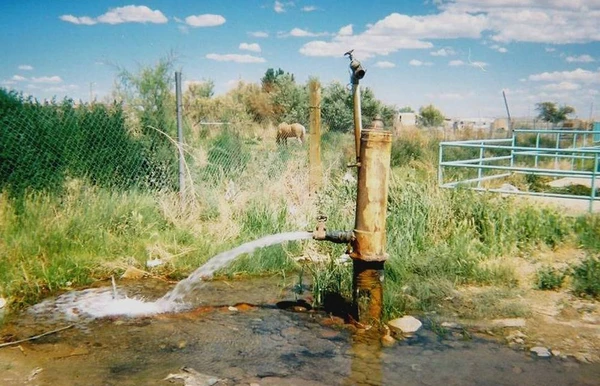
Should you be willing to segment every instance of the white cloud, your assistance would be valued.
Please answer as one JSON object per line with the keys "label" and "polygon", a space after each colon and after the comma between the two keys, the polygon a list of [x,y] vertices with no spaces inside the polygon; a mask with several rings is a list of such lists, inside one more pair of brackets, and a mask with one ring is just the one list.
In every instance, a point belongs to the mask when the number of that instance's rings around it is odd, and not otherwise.
{"label": "white cloud", "polygon": [[28,71],[33,70],[33,67],[30,65],[19,65],[18,68],[19,70],[23,70]]}
{"label": "white cloud", "polygon": [[343,36],[351,36],[353,33],[353,25],[351,24],[339,28],[341,29],[338,31],[338,35]]}
{"label": "white cloud", "polygon": [[551,52],[555,52],[556,50],[555,48],[551,47],[547,47],[546,46],[545,51],[550,53]]}
{"label": "white cloud", "polygon": [[430,55],[435,56],[439,56],[444,57],[454,55],[457,53],[451,48],[442,48],[438,50],[430,52]]}
{"label": "white cloud", "polygon": [[425,62],[418,60],[414,59],[409,61],[409,64],[413,66],[430,66],[434,64],[430,62]]}
{"label": "white cloud", "polygon": [[282,34],[279,36],[283,37],[287,36],[300,37],[312,37],[325,36],[329,34],[325,32],[321,32],[317,33],[298,28],[294,28],[287,34]]}
{"label": "white cloud", "polygon": [[153,10],[145,6],[128,5],[128,6],[113,8],[104,14],[94,18],[87,16],[78,17],[71,15],[63,15],[59,17],[61,20],[75,24],[82,25],[93,25],[99,23],[112,24],[110,25],[125,23],[152,23],[161,24],[169,22],[164,14],[158,10]]}
{"label": "white cloud", "polygon": [[529,42],[554,44],[585,43],[600,40],[600,25],[596,22],[600,16],[600,2],[596,0],[491,0],[484,1],[478,0],[455,0],[444,4],[439,8],[445,12],[479,14],[483,15],[489,20],[486,30],[490,31],[492,40],[503,43],[512,42]]}
{"label": "white cloud", "polygon": [[582,87],[578,84],[566,81],[562,81],[564,82],[557,83],[553,83],[545,85],[541,87],[542,90],[553,91],[568,91],[577,90],[581,88]]}
{"label": "white cloud", "polygon": [[51,92],[66,93],[66,92],[75,90],[80,89],[78,85],[71,84],[69,85],[55,86],[49,87],[44,89],[45,92]]}
{"label": "white cloud", "polygon": [[[357,56],[363,58],[379,55],[385,55],[403,49],[427,49],[433,47],[432,40],[443,39],[479,39],[484,35],[496,43],[495,50],[501,53],[509,52],[504,44],[512,42],[527,42],[553,44],[587,43],[600,41],[600,0],[449,0],[433,3],[438,6],[438,11],[432,14],[417,16],[394,13],[366,26],[364,32],[352,36],[336,35],[329,40],[319,40],[306,43],[300,50],[302,54],[310,56],[338,56],[350,47],[354,48]],[[554,47],[548,47],[547,51],[551,52]]]}
{"label": "white cloud", "polygon": [[24,81],[28,79],[20,75],[14,75],[11,79],[11,80],[16,81]]}
{"label": "white cloud", "polygon": [[245,54],[244,55],[236,54],[216,54],[212,53],[206,55],[206,58],[217,61],[229,62],[246,63],[263,63],[267,61],[264,58]]}
{"label": "white cloud", "polygon": [[488,63],[480,61],[475,61],[473,62],[469,62],[470,65],[476,67],[480,67],[478,68],[484,69],[484,67],[488,66]]}
{"label": "white cloud", "polygon": [[396,66],[394,63],[387,61],[380,61],[375,63],[375,67],[382,68],[392,68]]}
{"label": "white cloud", "polygon": [[462,66],[467,65],[480,68],[484,70],[487,65],[488,67],[488,63],[480,61],[474,61],[465,62],[461,60],[451,60],[453,61],[449,61],[448,65],[451,66]]}
{"label": "white cloud", "polygon": [[281,13],[285,12],[285,9],[283,3],[280,3],[282,2],[276,0],[274,4],[274,11],[277,13]]}
{"label": "white cloud", "polygon": [[16,84],[16,81],[12,80],[4,80],[0,82],[0,84],[5,85],[12,85]]}
{"label": "white cloud", "polygon": [[92,25],[97,24],[97,21],[87,16],[79,17],[78,17],[71,15],[62,15],[58,18],[63,21],[68,22],[79,25]]}
{"label": "white cloud", "polygon": [[35,83],[51,83],[49,84],[57,83],[61,83],[63,80],[58,76],[44,76],[42,77],[33,77],[32,76],[31,81]]}
{"label": "white cloud", "polygon": [[253,37],[258,38],[266,38],[270,35],[266,32],[262,31],[256,31],[254,32],[249,32],[248,34]]}
{"label": "white cloud", "polygon": [[596,60],[594,58],[589,55],[585,54],[584,55],[576,56],[567,56],[565,60],[570,63],[578,62],[583,63],[588,63],[593,62]]}
{"label": "white cloud", "polygon": [[301,53],[308,56],[337,56],[347,51],[350,46],[355,49],[355,53],[358,57],[367,58],[376,55],[385,55],[403,49],[427,49],[432,48],[434,44],[424,39],[479,38],[487,23],[486,17],[482,15],[473,15],[465,13],[443,12],[438,14],[422,16],[410,16],[397,13],[393,13],[371,25],[361,34],[350,36],[338,34],[330,41],[313,41],[306,44],[300,49]]}
{"label": "white cloud", "polygon": [[242,43],[239,45],[239,49],[244,50],[255,52],[261,52],[261,48],[259,44],[255,43]]}
{"label": "white cloud", "polygon": [[505,53],[509,51],[504,47],[502,47],[496,44],[494,44],[490,46],[490,48],[497,51],[501,53]]}
{"label": "white cloud", "polygon": [[201,15],[192,15],[185,18],[186,24],[193,27],[211,27],[218,26],[223,24],[227,21],[223,16],[214,14],[203,14]]}
{"label": "white cloud", "polygon": [[537,74],[532,74],[527,78],[532,81],[537,81],[554,82],[558,83],[567,81],[568,82],[600,83],[600,70],[595,72],[581,69],[582,68],[577,69],[572,71],[567,71],[545,72]]}
{"label": "white cloud", "polygon": [[315,6],[305,6],[301,8],[302,11],[307,12],[311,12],[317,10],[317,7]]}

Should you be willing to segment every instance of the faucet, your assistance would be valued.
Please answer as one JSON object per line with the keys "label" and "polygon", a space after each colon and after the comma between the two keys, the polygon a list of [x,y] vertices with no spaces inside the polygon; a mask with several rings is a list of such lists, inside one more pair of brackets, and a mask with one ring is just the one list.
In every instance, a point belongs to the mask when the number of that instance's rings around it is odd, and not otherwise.
{"label": "faucet", "polygon": [[345,244],[352,242],[354,239],[354,231],[327,231],[325,224],[327,220],[327,216],[323,215],[319,215],[317,218],[317,223],[315,231],[313,231],[313,239],[321,241],[329,241],[334,243]]}

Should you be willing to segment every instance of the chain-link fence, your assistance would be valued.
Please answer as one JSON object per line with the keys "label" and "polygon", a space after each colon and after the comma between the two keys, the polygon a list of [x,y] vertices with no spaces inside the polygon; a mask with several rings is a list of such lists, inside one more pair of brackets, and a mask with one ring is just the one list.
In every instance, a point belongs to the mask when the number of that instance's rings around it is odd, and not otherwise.
{"label": "chain-link fence", "polygon": [[[183,115],[183,141],[177,141],[175,105],[169,115],[158,119],[144,119],[144,112],[119,104],[77,104],[70,100],[43,103],[0,89],[0,189],[18,197],[29,191],[60,191],[69,179],[80,179],[92,185],[112,189],[139,189],[149,191],[178,191],[183,177],[186,187],[184,196],[190,198],[196,196],[206,187],[218,188],[224,195],[233,196],[245,186],[259,192],[289,168],[294,168],[303,179],[296,184],[306,184],[305,177],[308,173],[307,147],[292,143],[288,147],[275,145],[275,128],[269,127],[249,129],[238,122],[208,122],[198,119],[187,110]],[[180,149],[185,162],[180,163]]]}
{"label": "chain-link fence", "polygon": [[65,181],[71,178],[85,179],[94,185],[118,189],[138,188],[149,189],[162,189],[176,187],[176,156],[173,152],[173,145],[161,134],[136,132],[127,121],[126,114],[121,106],[99,104],[79,105],[70,100],[42,103],[2,90],[0,105],[0,189],[20,194],[30,190],[56,191],[61,189]]}

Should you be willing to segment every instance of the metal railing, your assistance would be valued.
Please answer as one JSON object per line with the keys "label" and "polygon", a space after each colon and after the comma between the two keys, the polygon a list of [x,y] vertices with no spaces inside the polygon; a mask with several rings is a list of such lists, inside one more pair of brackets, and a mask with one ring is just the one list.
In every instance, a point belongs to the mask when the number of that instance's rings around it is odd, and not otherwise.
{"label": "metal railing", "polygon": [[[478,190],[503,193],[589,200],[589,211],[592,212],[594,202],[599,199],[596,195],[596,182],[598,174],[600,149],[596,140],[597,135],[596,131],[568,130],[543,130],[515,129],[511,138],[499,139],[484,139],[444,142],[439,143],[438,182],[441,187],[452,188],[460,186]],[[579,195],[562,192],[544,192],[522,191],[505,187],[493,187],[493,180],[500,182],[514,174],[521,174],[565,178],[583,179],[590,182],[590,195]]]}

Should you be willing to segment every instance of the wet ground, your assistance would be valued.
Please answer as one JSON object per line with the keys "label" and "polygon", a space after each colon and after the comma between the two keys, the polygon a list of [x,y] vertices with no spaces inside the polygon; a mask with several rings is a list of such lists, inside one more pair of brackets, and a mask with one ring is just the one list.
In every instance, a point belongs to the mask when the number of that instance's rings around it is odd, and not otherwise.
{"label": "wet ground", "polygon": [[[68,318],[48,301],[39,313],[24,313],[0,328],[0,342],[13,341],[71,325],[69,329],[17,345],[0,348],[0,385],[132,385],[205,384],[246,385],[600,385],[600,365],[581,363],[568,359],[534,357],[527,351],[520,351],[473,334],[455,332],[439,336],[429,329],[421,329],[415,336],[384,347],[377,336],[372,339],[369,332],[341,325],[339,320],[320,312],[296,312],[275,307],[279,301],[295,301],[298,296],[291,291],[292,285],[278,277],[239,281],[217,281],[208,283],[196,292],[198,307],[183,313],[132,318],[114,317],[95,320],[78,320],[76,310]],[[143,281],[127,289],[130,295],[142,295],[149,299],[158,298],[170,288],[165,282]]]}

